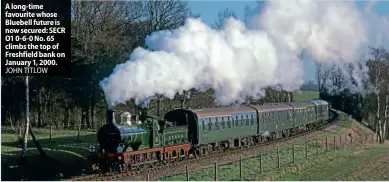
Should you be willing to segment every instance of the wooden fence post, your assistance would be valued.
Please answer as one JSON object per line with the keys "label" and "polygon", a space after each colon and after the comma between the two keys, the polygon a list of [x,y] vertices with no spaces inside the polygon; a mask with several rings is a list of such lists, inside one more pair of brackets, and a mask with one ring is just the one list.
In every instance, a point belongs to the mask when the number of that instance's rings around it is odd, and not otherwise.
{"label": "wooden fence post", "polygon": [[243,159],[244,158],[240,157],[240,180],[243,181],[243,175],[242,168],[243,162],[242,164]]}
{"label": "wooden fence post", "polygon": [[186,167],[186,181],[189,181],[190,180],[189,176],[189,172],[187,164]]}
{"label": "wooden fence post", "polygon": [[319,153],[319,143],[317,139],[316,141],[316,155],[320,154]]}
{"label": "wooden fence post", "polygon": [[326,148],[326,152],[328,149],[328,137],[326,135],[326,140],[325,144]]}
{"label": "wooden fence post", "polygon": [[305,157],[307,160],[308,156],[308,141],[306,141],[305,144]]}
{"label": "wooden fence post", "polygon": [[333,148],[334,151],[336,148],[336,136],[334,136],[333,139],[334,143]]}
{"label": "wooden fence post", "polygon": [[215,181],[218,181],[218,173],[217,162],[215,162]]}
{"label": "wooden fence post", "polygon": [[340,147],[339,147],[341,150],[342,146],[342,135],[339,136],[340,144],[339,143]]}
{"label": "wooden fence post", "polygon": [[280,167],[280,159],[279,152],[279,148],[277,148],[277,165],[279,169]]}
{"label": "wooden fence post", "polygon": [[292,160],[294,164],[295,162],[295,145],[293,145],[292,150]]}
{"label": "wooden fence post", "polygon": [[374,134],[372,133],[371,135],[372,143],[374,143]]}
{"label": "wooden fence post", "polygon": [[260,151],[260,172],[262,175],[262,148]]}

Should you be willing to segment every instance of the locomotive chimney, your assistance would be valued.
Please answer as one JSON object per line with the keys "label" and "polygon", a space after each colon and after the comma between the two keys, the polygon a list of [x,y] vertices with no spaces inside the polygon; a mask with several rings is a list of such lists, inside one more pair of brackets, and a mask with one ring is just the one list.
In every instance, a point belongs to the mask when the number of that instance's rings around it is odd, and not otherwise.
{"label": "locomotive chimney", "polygon": [[107,112],[107,124],[116,124],[115,117],[115,111],[110,109],[108,109]]}

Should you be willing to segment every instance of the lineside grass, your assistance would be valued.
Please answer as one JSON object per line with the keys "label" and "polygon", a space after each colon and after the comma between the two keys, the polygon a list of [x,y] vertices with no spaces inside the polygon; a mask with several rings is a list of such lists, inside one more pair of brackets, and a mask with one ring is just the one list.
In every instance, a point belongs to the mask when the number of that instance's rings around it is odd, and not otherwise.
{"label": "lineside grass", "polygon": [[[299,172],[282,175],[280,175],[272,180],[289,180],[294,181],[301,180],[322,181],[327,180],[332,181],[339,180],[346,181],[361,180],[361,176],[365,180],[388,180],[389,176],[384,177],[376,175],[377,173],[371,171],[367,174],[373,174],[369,176],[362,175],[357,171],[361,168],[371,160],[378,158],[383,155],[389,155],[389,146],[380,146],[376,148],[363,149],[361,148],[353,148],[343,152],[338,152],[334,155],[328,160],[321,160],[321,162],[316,162],[315,165],[310,165],[306,163],[306,165],[303,170],[299,171]],[[378,168],[385,169],[383,168],[389,169],[389,163],[383,162]]]}
{"label": "lineside grass", "polygon": [[51,140],[50,137],[50,129],[44,128],[32,128],[36,137],[46,153],[48,157],[44,157],[40,156],[32,140],[31,136],[29,136],[28,147],[26,159],[22,164],[20,160],[21,150],[21,143],[17,140],[17,136],[11,128],[6,126],[2,126],[1,143],[2,144],[1,149],[2,180],[55,180],[75,175],[87,167],[87,159],[89,145],[97,145],[96,132],[92,131],[81,131],[78,138],[78,131],[75,130],[53,129]]}
{"label": "lineside grass", "polygon": [[[299,171],[303,171],[311,166],[319,165],[335,159],[340,158],[360,148],[358,145],[344,150],[334,150],[330,148],[326,151],[324,147],[318,148],[311,146],[308,147],[308,158],[305,158],[305,146],[295,144],[295,160],[293,164],[293,155],[292,148],[279,149],[280,167],[279,169],[278,166],[277,151],[268,152],[260,157],[259,156],[245,159],[242,160],[242,180],[304,180],[302,179],[298,179],[298,175],[294,178],[289,179],[289,177],[283,178],[282,177],[287,174],[293,175],[293,172]],[[240,161],[229,164],[218,166],[218,180],[223,181],[231,181],[240,180]],[[190,181],[200,181],[215,180],[215,168],[208,168],[191,173],[189,168]],[[186,181],[186,174],[181,174],[179,175],[171,176],[161,179],[164,181]],[[260,165],[262,159],[262,169]],[[329,180],[324,178],[320,180]],[[309,181],[314,179],[305,179]]]}

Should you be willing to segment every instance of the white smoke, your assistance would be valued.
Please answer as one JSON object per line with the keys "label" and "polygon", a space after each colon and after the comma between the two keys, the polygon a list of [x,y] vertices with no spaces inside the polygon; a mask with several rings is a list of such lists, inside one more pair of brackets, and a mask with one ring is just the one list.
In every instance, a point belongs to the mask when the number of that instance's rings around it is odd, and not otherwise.
{"label": "white smoke", "polygon": [[203,90],[212,87],[215,91],[215,97],[218,104],[225,105],[235,102],[244,102],[248,96],[256,98],[264,96],[264,89],[268,87],[277,87],[289,91],[297,90],[303,82],[303,72],[300,57],[303,51],[308,54],[316,61],[322,63],[349,63],[356,60],[356,54],[362,45],[366,43],[367,37],[360,13],[352,2],[336,1],[321,2],[309,0],[303,1],[280,1],[272,0],[267,3],[261,15],[251,11],[246,23],[233,19],[228,19],[224,27],[220,30],[214,30],[198,19],[187,19],[185,25],[175,30],[154,32],[146,38],[146,44],[149,50],[138,48],[134,50],[128,61],[123,64],[117,65],[112,74],[103,80],[100,84],[105,93],[107,102],[111,106],[134,98],[137,103],[158,94],[172,99],[176,93],[193,88]]}

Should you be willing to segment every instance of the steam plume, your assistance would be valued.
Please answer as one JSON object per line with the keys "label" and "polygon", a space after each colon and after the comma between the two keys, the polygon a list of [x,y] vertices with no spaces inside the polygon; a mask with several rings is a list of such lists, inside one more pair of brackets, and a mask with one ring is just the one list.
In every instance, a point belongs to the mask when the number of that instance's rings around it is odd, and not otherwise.
{"label": "steam plume", "polygon": [[243,102],[248,97],[258,98],[264,95],[264,88],[276,86],[288,91],[298,90],[303,81],[303,72],[300,57],[303,51],[308,54],[316,61],[322,63],[349,63],[355,61],[357,52],[367,41],[366,31],[360,13],[352,2],[339,1],[321,2],[308,0],[296,1],[281,1],[272,0],[267,3],[261,14],[250,11],[245,23],[234,19],[228,19],[224,27],[220,30],[214,30],[198,19],[187,19],[185,25],[175,30],[154,32],[146,38],[146,44],[149,49],[138,48],[133,51],[128,61],[117,66],[109,77],[102,80],[100,84],[105,93],[107,102],[112,106],[134,98],[137,103],[158,94],[172,99],[176,93],[193,88],[202,90],[212,87],[215,91],[216,103],[223,105],[235,102]]}

